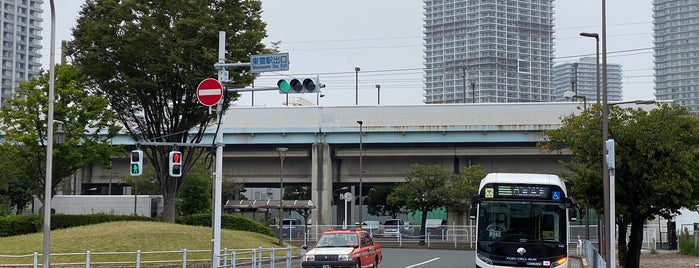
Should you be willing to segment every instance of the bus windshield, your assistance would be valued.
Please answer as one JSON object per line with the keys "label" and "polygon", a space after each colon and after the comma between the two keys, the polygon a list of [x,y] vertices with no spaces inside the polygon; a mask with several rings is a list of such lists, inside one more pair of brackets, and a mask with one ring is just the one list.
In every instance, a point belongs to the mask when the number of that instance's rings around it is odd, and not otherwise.
{"label": "bus windshield", "polygon": [[528,201],[484,201],[479,205],[478,222],[478,240],[484,242],[488,241],[507,242],[530,243],[561,243],[565,244],[567,240],[566,220],[566,210],[560,206],[560,203]]}

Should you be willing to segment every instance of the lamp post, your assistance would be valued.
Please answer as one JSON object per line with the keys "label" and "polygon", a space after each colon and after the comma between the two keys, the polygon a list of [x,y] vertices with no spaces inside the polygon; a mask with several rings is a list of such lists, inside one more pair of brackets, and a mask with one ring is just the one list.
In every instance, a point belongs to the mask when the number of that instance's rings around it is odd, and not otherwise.
{"label": "lamp post", "polygon": [[52,172],[53,138],[54,98],[55,63],[55,9],[54,0],[50,0],[51,20],[50,49],[50,62],[49,81],[48,104],[47,127],[47,144],[44,201],[43,214],[43,242],[42,267],[47,268],[51,267],[49,258],[50,252],[50,243],[51,209],[50,203],[52,196]]}
{"label": "lamp post", "polygon": [[362,197],[363,191],[362,179],[363,167],[363,121],[357,121],[360,127],[359,138],[359,223],[361,227],[361,225],[363,221],[363,199]]}
{"label": "lamp post", "polygon": [[476,83],[475,81],[471,81],[472,93],[472,103],[476,103],[475,87]]}
{"label": "lamp post", "polygon": [[355,105],[358,105],[358,72],[360,71],[360,67],[356,67],[354,68],[355,72]]}
{"label": "lamp post", "polygon": [[381,85],[377,84],[375,86],[377,89],[377,105],[380,105],[380,91]]}
{"label": "lamp post", "polygon": [[597,33],[590,33],[584,32],[579,34],[584,37],[590,37],[595,38],[596,42],[596,93],[597,93],[596,97],[596,101],[599,106],[600,102],[600,68],[599,64],[600,59],[599,44],[599,34]]}
{"label": "lamp post", "polygon": [[288,148],[282,147],[275,148],[278,152],[280,160],[280,196],[278,216],[279,220],[278,224],[279,232],[279,239],[278,243],[280,247],[283,246],[283,219],[282,215],[283,205],[283,196],[284,190],[283,186],[284,178],[284,161]]}
{"label": "lamp post", "polygon": [[578,63],[574,63],[572,64],[573,70],[573,77],[571,81],[572,85],[572,90],[575,94],[576,96],[578,93],[577,87],[578,73]]}
{"label": "lamp post", "polygon": [[607,217],[604,233],[607,241],[605,249],[607,259],[606,264],[606,268],[614,268],[616,260],[614,247],[615,243],[615,208],[611,198],[615,194],[611,192],[612,187],[609,178],[609,168],[605,157],[606,147],[606,142],[608,138],[608,94],[607,75],[606,18],[606,0],[602,0],[602,77],[603,75],[602,84],[602,156],[603,168],[602,173],[604,196],[604,206]]}
{"label": "lamp post", "polygon": [[463,99],[463,103],[466,103],[466,97],[467,99],[466,92],[466,67],[464,66],[462,66],[462,87]]}

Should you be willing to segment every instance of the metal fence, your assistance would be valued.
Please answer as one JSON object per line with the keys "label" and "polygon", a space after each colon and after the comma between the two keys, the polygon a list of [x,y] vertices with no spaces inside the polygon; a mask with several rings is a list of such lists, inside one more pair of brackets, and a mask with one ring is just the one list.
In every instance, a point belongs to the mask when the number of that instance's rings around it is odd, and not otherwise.
{"label": "metal fence", "polygon": [[[146,251],[124,252],[92,252],[51,254],[52,266],[57,267],[69,267],[86,266],[105,267],[128,266],[134,267],[159,265],[190,267],[209,267],[212,259],[210,250],[190,250],[185,249],[174,251]],[[412,225],[399,226],[399,233],[385,233],[382,228],[366,228],[380,244],[401,247],[409,247],[419,244],[428,247],[470,249],[475,247],[476,234],[475,225],[445,225],[428,227],[425,235],[420,234],[420,226]],[[242,265],[246,267],[261,268],[268,264],[285,262],[289,268],[292,258],[299,258],[303,253],[301,248],[273,248],[239,249],[234,250],[224,249],[220,253],[221,267],[234,267]],[[605,267],[604,262],[597,251],[598,241],[598,229],[596,225],[588,226],[570,226],[569,248],[586,258],[592,267]],[[295,225],[285,226],[283,240],[294,245],[313,245],[322,233],[330,229],[342,229],[340,225]],[[0,267],[39,267],[42,254],[36,253],[27,255],[0,255]],[[644,229],[643,249],[656,249],[656,243],[663,243],[661,230],[658,226],[648,225]]]}
{"label": "metal fence", "polygon": [[[192,250],[185,249],[177,251],[139,251],[131,252],[94,252],[88,251],[80,253],[51,253],[51,267],[122,267],[126,266],[140,268],[141,266],[148,267],[210,267],[212,257],[211,250]],[[303,253],[298,249],[288,248],[281,248],[234,249],[236,250],[223,249],[218,257],[220,262],[219,267],[250,267],[254,268],[275,267],[275,264],[286,264],[285,268],[290,268],[292,264],[292,259],[300,257]],[[36,253],[25,255],[0,255],[0,267],[41,267],[42,254]]]}

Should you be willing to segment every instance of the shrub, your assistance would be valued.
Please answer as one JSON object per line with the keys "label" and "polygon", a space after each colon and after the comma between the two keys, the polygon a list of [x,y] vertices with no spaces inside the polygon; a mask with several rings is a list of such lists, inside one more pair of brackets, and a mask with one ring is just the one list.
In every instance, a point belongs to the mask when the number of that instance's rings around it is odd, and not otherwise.
{"label": "shrub", "polygon": [[[143,216],[118,215],[104,214],[74,215],[62,214],[55,214],[51,216],[51,230],[94,224],[115,221],[157,221],[157,219]],[[41,232],[43,225],[43,216],[38,215],[13,215],[0,217],[0,237],[11,236],[33,233]]]}
{"label": "shrub", "polygon": [[[273,237],[274,237],[274,233],[269,226],[258,223],[251,219],[241,216],[227,214],[221,216],[221,228],[226,229],[246,231],[259,233]],[[196,214],[192,215],[177,218],[176,222],[182,224],[201,226],[211,226],[211,214]]]}
{"label": "shrub", "polygon": [[686,255],[690,255],[699,256],[699,250],[695,246],[695,235],[699,235],[695,232],[694,235],[689,235],[688,229],[686,228],[682,228],[682,230],[678,239],[679,241],[679,250],[680,254]]}

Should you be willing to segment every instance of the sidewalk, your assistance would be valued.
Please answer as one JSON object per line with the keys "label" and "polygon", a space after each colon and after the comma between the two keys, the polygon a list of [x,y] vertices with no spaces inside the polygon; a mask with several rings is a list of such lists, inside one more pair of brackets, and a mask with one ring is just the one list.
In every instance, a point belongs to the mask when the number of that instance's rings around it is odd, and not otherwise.
{"label": "sidewalk", "polygon": [[590,267],[586,265],[585,266],[581,256],[569,256],[569,261],[570,265],[569,268],[581,268]]}

